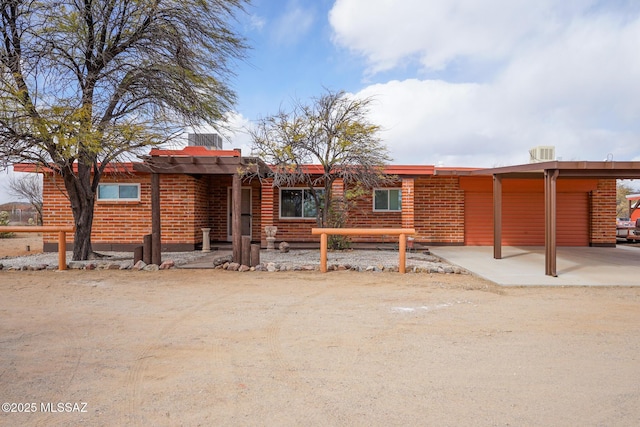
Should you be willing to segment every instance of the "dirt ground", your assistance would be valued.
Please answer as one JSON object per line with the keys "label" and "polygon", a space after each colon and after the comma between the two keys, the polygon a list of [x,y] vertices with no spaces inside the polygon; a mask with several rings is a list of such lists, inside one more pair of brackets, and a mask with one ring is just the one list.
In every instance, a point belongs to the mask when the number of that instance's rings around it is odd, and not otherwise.
{"label": "dirt ground", "polygon": [[14,237],[8,238],[0,238],[0,258],[10,256],[8,257],[24,256],[32,254],[42,253],[43,245],[42,235],[39,233],[14,233]]}
{"label": "dirt ground", "polygon": [[46,426],[86,425],[90,426],[209,425],[339,426],[471,425],[640,426],[640,288],[502,288],[468,275],[331,272],[242,273],[213,270],[149,271],[61,271],[0,271],[0,424]]}

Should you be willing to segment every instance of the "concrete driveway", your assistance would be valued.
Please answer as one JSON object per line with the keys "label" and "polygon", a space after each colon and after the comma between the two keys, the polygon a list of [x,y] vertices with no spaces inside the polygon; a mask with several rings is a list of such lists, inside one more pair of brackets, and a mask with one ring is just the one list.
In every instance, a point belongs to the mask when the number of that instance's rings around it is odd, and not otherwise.
{"label": "concrete driveway", "polygon": [[430,247],[432,253],[481,277],[503,286],[640,286],[640,245],[626,244],[611,248],[579,247],[557,247],[557,277],[545,276],[545,265],[544,247],[502,247],[503,259],[498,260],[493,258],[493,246]]}

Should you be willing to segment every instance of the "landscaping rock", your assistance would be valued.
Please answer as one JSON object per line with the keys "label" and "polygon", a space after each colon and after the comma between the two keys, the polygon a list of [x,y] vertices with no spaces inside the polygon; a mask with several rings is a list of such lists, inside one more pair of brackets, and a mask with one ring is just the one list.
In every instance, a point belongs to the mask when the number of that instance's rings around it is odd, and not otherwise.
{"label": "landscaping rock", "polygon": [[164,270],[173,268],[174,266],[175,268],[175,262],[172,260],[167,260],[163,262],[162,263],[159,267],[160,270]]}
{"label": "landscaping rock", "polygon": [[133,266],[132,270],[143,270],[147,265],[144,261],[140,260]]}
{"label": "landscaping rock", "polygon": [[283,241],[279,244],[279,248],[280,252],[285,253],[289,252],[290,248],[290,247],[289,243]]}
{"label": "landscaping rock", "polygon": [[85,267],[85,263],[78,261],[70,261],[68,264],[68,268],[71,269],[84,269]]}
{"label": "landscaping rock", "polygon": [[234,262],[228,263],[227,270],[232,271],[236,271],[239,269],[240,265],[241,264]]}
{"label": "landscaping rock", "polygon": [[142,269],[145,271],[157,271],[159,270],[159,266],[156,264],[148,264]]}
{"label": "landscaping rock", "polygon": [[249,266],[242,264],[238,269],[239,272],[245,272],[250,271],[251,268]]}
{"label": "landscaping rock", "polygon": [[222,256],[214,259],[213,262],[214,267],[222,266],[226,263],[230,263],[232,260],[232,255],[227,255],[229,256]]}

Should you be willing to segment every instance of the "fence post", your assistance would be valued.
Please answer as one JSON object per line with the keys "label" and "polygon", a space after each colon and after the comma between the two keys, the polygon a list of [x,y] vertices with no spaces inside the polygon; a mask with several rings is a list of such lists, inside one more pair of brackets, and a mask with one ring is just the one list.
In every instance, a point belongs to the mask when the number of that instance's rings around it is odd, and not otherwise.
{"label": "fence post", "polygon": [[406,253],[406,235],[404,234],[400,234],[399,237],[399,273],[403,274],[405,273]]}
{"label": "fence post", "polygon": [[66,262],[66,232],[61,230],[58,237],[58,256],[59,270],[66,270],[67,267]]}
{"label": "fence post", "polygon": [[144,263],[147,264],[151,264],[152,260],[152,234],[148,234],[143,236],[143,254],[142,258]]}
{"label": "fence post", "polygon": [[240,264],[243,265],[250,266],[251,262],[251,236],[242,236],[241,241],[241,260]]}
{"label": "fence post", "polygon": [[320,245],[320,258],[321,256],[320,265],[320,271],[324,273],[328,272],[327,271],[327,252],[328,240],[326,232],[321,234]]}
{"label": "fence post", "polygon": [[252,244],[251,247],[251,267],[255,267],[259,265],[260,263],[260,245],[258,244]]}

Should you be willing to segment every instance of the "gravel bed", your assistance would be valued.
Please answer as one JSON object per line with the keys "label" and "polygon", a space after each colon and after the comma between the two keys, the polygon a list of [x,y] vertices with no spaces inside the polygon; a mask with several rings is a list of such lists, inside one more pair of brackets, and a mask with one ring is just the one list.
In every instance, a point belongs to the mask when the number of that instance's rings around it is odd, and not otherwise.
{"label": "gravel bed", "polygon": [[[348,250],[346,251],[329,251],[327,255],[327,264],[329,270],[385,271],[398,271],[399,252],[392,250]],[[278,270],[276,271],[306,269],[319,269],[320,255],[319,250],[294,250],[284,253],[277,250],[268,251],[262,249],[260,259],[262,267],[270,266],[269,271]],[[466,273],[460,267],[451,265],[432,255],[428,251],[406,252],[406,271],[438,273]]]}
{"label": "gravel bed", "polygon": [[[388,250],[350,250],[346,251],[328,251],[327,263],[330,270],[383,271],[397,271],[399,256],[398,251]],[[291,250],[285,253],[278,250],[262,250],[260,256],[261,263],[257,270],[279,271],[302,270],[319,270],[320,259],[319,250]],[[71,261],[72,253],[67,251],[66,257],[69,268],[74,269],[92,268],[105,269],[133,269],[133,252],[101,252],[102,258],[88,261]],[[9,270],[55,270],[58,266],[58,254],[54,252],[18,257],[0,258],[0,269]],[[422,252],[406,252],[406,271],[411,272],[448,273],[465,273],[459,267],[450,265],[426,251]],[[230,260],[230,251],[217,251],[206,253],[199,251],[189,252],[167,252],[162,255],[163,261],[171,260],[178,267],[194,262],[204,263],[209,262],[213,265],[222,265]]]}
{"label": "gravel bed", "polygon": [[[17,257],[10,257],[0,258],[0,264],[3,269],[58,269],[58,252],[47,252],[32,255]],[[75,268],[80,268],[89,264],[103,264],[118,265],[124,269],[133,267],[133,252],[117,252],[105,251],[100,253],[103,257],[99,259],[84,261],[72,261],[72,252],[68,251],[66,254],[66,261],[69,266]],[[191,252],[167,252],[162,255],[163,260],[173,260],[176,265],[183,265],[208,255],[199,251],[193,251]]]}

